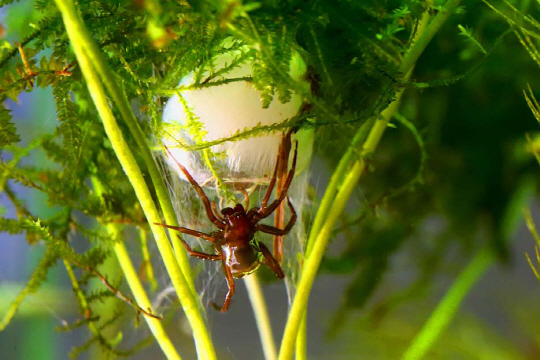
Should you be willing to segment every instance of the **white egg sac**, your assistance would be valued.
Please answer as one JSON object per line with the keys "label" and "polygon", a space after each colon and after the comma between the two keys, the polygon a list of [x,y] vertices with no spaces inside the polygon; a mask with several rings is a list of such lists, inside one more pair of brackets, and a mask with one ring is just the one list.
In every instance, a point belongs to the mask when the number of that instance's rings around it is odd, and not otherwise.
{"label": "white egg sac", "polygon": [[[211,141],[226,138],[240,131],[250,129],[258,125],[271,125],[291,118],[298,114],[303,102],[302,96],[293,93],[290,101],[284,104],[279,101],[276,96],[267,108],[262,108],[261,93],[248,81],[235,81],[220,85],[181,91],[183,102],[176,94],[169,99],[164,109],[163,118],[167,133],[162,140],[169,147],[174,159],[183,165],[200,184],[211,183],[213,175],[203,160],[203,152],[187,150],[181,144],[194,145],[201,141]],[[223,180],[230,182],[257,182],[266,181],[272,176],[282,132],[276,132],[237,141],[229,141],[211,147],[211,152],[219,155],[211,159],[212,166]],[[252,60],[248,58],[246,62],[217,77],[209,82],[252,76]],[[241,53],[237,50],[215,58],[213,68],[204,72],[200,77],[201,81],[231,63]],[[306,66],[296,52],[290,65],[290,76],[297,81],[302,81],[308,89],[305,77]],[[303,151],[310,153],[312,140],[311,131],[309,136],[302,136],[299,153]],[[192,73],[180,82],[180,88],[195,84],[195,75]],[[202,131],[195,131],[189,127],[194,125],[189,116],[190,111],[194,116],[196,125],[204,127]],[[177,172],[180,177],[184,178],[173,159],[167,158],[169,166]],[[299,162],[308,161],[310,156],[299,156]],[[193,134],[204,135],[202,139],[195,139]],[[299,163],[298,168],[305,167]]]}

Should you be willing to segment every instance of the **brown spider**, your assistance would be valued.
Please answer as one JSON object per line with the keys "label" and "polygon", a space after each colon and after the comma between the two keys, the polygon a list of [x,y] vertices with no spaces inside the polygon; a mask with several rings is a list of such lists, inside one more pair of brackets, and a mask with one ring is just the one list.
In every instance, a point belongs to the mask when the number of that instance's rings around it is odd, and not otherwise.
{"label": "brown spider", "polygon": [[[284,274],[279,263],[262,242],[253,241],[255,233],[258,231],[272,235],[281,236],[288,234],[295,223],[297,216],[288,196],[287,192],[294,176],[296,164],[298,143],[296,143],[293,161],[285,182],[277,198],[268,205],[269,199],[275,185],[279,166],[285,155],[279,152],[273,176],[260,206],[252,208],[247,212],[241,204],[237,204],[232,208],[228,207],[221,210],[222,217],[217,211],[215,203],[210,201],[200,186],[193,178],[184,166],[177,162],[166,146],[166,150],[195,189],[203,202],[207,216],[219,229],[209,234],[186,228],[157,223],[157,225],[176,230],[186,234],[201,238],[213,244],[216,254],[209,254],[193,250],[182,238],[178,236],[189,254],[200,259],[217,261],[221,259],[228,287],[228,292],[222,307],[212,303],[216,309],[226,313],[235,290],[234,278],[240,278],[253,272],[263,263],[271,269],[280,279],[284,278]],[[271,215],[281,204],[286,197],[291,213],[291,217],[284,229],[258,223],[259,221]],[[249,199],[247,193],[243,191],[246,198],[246,208],[249,208]],[[262,260],[259,254],[262,253]]]}

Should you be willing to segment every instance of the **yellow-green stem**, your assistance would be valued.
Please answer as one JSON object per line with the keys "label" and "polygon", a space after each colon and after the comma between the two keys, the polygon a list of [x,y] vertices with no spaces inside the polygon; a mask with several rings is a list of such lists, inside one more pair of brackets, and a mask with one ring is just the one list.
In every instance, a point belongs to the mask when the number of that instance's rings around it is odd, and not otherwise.
{"label": "yellow-green stem", "polygon": [[[346,177],[339,188],[336,181],[332,196],[323,198],[334,200],[326,207],[327,211],[325,221],[321,223],[321,227],[310,231],[309,243],[307,255],[302,271],[296,294],[288,318],[279,355],[280,360],[291,359],[297,338],[297,334],[301,330],[300,325],[307,321],[306,317],[308,298],[318,269],[334,227],[338,220],[356,184],[366,168],[365,156],[373,152],[377,146],[393,114],[397,110],[403,91],[396,94],[396,100],[388,106],[375,122],[360,151],[360,159],[353,164],[352,169],[349,169],[340,162],[338,168],[341,172],[333,175],[337,178]],[[353,155],[359,151],[352,147],[344,156],[345,161],[356,158]],[[298,349],[297,356],[305,358],[305,342],[301,338],[299,344],[304,347]],[[303,332],[307,328],[302,327]]]}
{"label": "yellow-green stem", "polygon": [[295,360],[307,360],[307,309],[302,316],[301,323],[298,332],[295,347],[296,351]]}
{"label": "yellow-green stem", "polygon": [[151,261],[147,241],[147,233],[143,229],[139,229],[139,233],[140,237],[141,245],[142,260],[144,265],[144,270],[147,280],[151,284],[151,289],[154,293],[156,291],[158,286]]}
{"label": "yellow-green stem", "polygon": [[62,15],[66,30],[69,37],[91,96],[101,118],[106,132],[114,151],[118,158],[133,188],[149,223],[163,261],[193,331],[198,353],[200,359],[216,359],[215,353],[211,339],[204,322],[197,300],[181,270],[163,227],[153,225],[160,222],[160,217],[140,169],[128,146],[109,106],[101,80],[96,70],[87,55],[84,42],[81,38],[81,34],[87,34],[87,30],[82,23],[71,0],[55,0]]}
{"label": "yellow-green stem", "polygon": [[[292,358],[299,328],[304,319],[310,291],[318,269],[334,227],[340,216],[356,184],[366,169],[365,156],[374,152],[393,114],[397,110],[402,94],[401,90],[396,96],[396,100],[386,108],[372,126],[368,136],[360,150],[356,149],[356,142],[360,137],[362,129],[358,133],[349,149],[343,158],[334,174],[332,179],[345,179],[341,182],[338,180],[332,181],[323,198],[321,215],[317,214],[315,222],[316,226],[310,233],[306,258],[296,293],[287,322],[279,355],[279,360],[287,360]],[[430,23],[429,14],[425,13],[419,25],[419,36],[405,56],[399,69],[404,75],[405,81],[409,77],[417,60],[429,42],[449,16],[459,4],[461,0],[449,0],[437,15]],[[355,156],[355,152],[359,152],[359,156]]]}
{"label": "yellow-green stem", "polygon": [[[90,62],[99,74],[103,83],[113,99],[124,121],[128,127],[136,142],[153,184],[159,202],[165,218],[166,223],[173,226],[179,226],[177,218],[163,178],[155,162],[147,142],[147,138],[140,127],[138,122],[125,95],[118,83],[115,75],[110,69],[102,53],[81,21],[80,26],[82,30],[78,35],[84,51],[89,58]],[[188,257],[177,236],[181,236],[181,233],[169,229],[174,250],[183,273],[194,297],[197,297]]]}
{"label": "yellow-green stem", "polygon": [[[118,224],[108,224],[106,227],[107,233],[116,240],[113,248],[115,255],[137,304],[141,308],[154,314],[155,312],[130,258],[122,238],[119,236],[120,228]],[[181,359],[166,332],[161,321],[157,319],[145,316],[144,317],[154,337],[167,358],[168,359]],[[104,191],[102,184],[96,177],[92,177],[91,180],[95,191],[98,196],[102,196]]]}
{"label": "yellow-green stem", "polygon": [[493,263],[494,257],[490,249],[485,248],[478,252],[470,263],[462,272],[450,288],[424,325],[420,331],[413,340],[403,356],[401,360],[416,360],[424,358],[439,336],[448,325],[459,307],[464,297],[489,266]]}
{"label": "yellow-green stem", "polygon": [[[138,306],[154,314],[155,312],[135,269],[132,263],[127,250],[123,241],[116,241],[114,247],[114,252],[131,290],[134,296]],[[181,358],[164,329],[162,321],[148,316],[144,316],[144,317],[154,336],[168,359],[181,359]],[[115,225],[108,225],[108,228],[112,226],[117,226]]]}
{"label": "yellow-green stem", "polygon": [[277,357],[277,352],[267,308],[263,293],[258,279],[256,273],[245,278],[245,283],[248,290],[248,294],[254,313],[263,349],[264,355],[266,360],[275,360]]}
{"label": "yellow-green stem", "polygon": [[298,331],[307,306],[310,291],[316,276],[318,268],[334,226],[338,220],[345,205],[361,174],[365,168],[365,163],[363,159],[355,163],[337,194],[332,209],[317,238],[313,246],[310,256],[305,260],[297,290],[288,318],[279,355],[279,360],[288,360],[293,358],[294,350]]}
{"label": "yellow-green stem", "polygon": [[[72,283],[72,287],[76,295],[79,302],[80,307],[83,313],[89,312],[90,308],[77,279],[71,265],[67,260],[63,260],[63,262],[69,277]],[[99,334],[99,331],[96,326],[94,322],[91,321],[87,324],[92,333],[95,335]]]}

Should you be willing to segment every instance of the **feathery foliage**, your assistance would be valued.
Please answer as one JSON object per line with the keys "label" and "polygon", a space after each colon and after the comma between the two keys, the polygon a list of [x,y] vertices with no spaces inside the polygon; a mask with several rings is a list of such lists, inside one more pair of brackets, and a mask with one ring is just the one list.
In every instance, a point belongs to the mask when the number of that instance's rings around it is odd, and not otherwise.
{"label": "feathery foliage", "polygon": [[[532,155],[516,162],[502,146],[512,147],[529,127],[525,122],[500,120],[499,112],[525,119],[526,110],[512,111],[519,102],[509,95],[496,105],[485,100],[491,89],[509,84],[506,94],[518,95],[525,76],[533,85],[538,79],[529,64],[540,64],[538,8],[524,9],[509,1],[487,2],[454,7],[446,23],[436,30],[431,44],[419,50],[422,55],[413,73],[402,68],[403,60],[413,51],[420,34],[448,9],[440,1],[263,1],[259,2],[185,1],[76,1],[76,10],[112,73],[108,79],[91,48],[85,50],[90,69],[97,74],[129,150],[143,175],[157,208],[167,213],[144,149],[132,127],[137,127],[149,143],[169,130],[160,120],[167,97],[187,89],[177,84],[190,73],[196,79],[189,89],[218,86],[235,81],[244,82],[260,91],[261,107],[268,107],[272,101],[287,103],[296,92],[306,103],[299,115],[273,124],[241,129],[227,138],[205,141],[205,128],[185,103],[189,129],[197,143],[178,145],[190,151],[201,151],[212,170],[212,158],[226,155],[212,152],[212,146],[291,129],[314,128],[316,138],[314,154],[344,177],[357,161],[365,164],[361,186],[352,187],[347,209],[336,221],[338,225],[329,238],[342,241],[342,250],[325,255],[321,267],[323,272],[352,275],[341,306],[333,319],[332,336],[346,324],[348,311],[370,308],[370,317],[379,319],[424,288],[433,286],[435,274],[445,268],[448,252],[453,248],[465,257],[479,248],[474,236],[483,231],[488,235],[485,243],[503,260],[509,257],[510,213],[525,179],[537,174],[531,164]],[[138,309],[136,301],[111,300],[121,297],[132,299],[129,291],[113,275],[110,284],[121,289],[122,296],[103,285],[96,289],[91,283],[102,281],[100,269],[119,252],[119,244],[129,243],[130,254],[139,254],[146,276],[143,282],[148,289],[156,289],[148,246],[137,246],[116,227],[136,230],[144,242],[153,229],[147,224],[147,208],[139,202],[129,173],[117,158],[114,141],[108,137],[88,86],[88,75],[68,33],[65,19],[54,1],[39,0],[28,13],[15,9],[16,1],[0,1],[3,10],[21,15],[30,24],[14,28],[17,16],[5,19],[6,36],[0,39],[0,189],[7,204],[0,217],[0,232],[25,235],[29,246],[42,248],[43,255],[0,323],[0,330],[8,325],[26,296],[37,291],[55,265],[62,264],[68,273],[81,314],[61,331],[69,331],[87,326],[91,336],[71,354],[76,357],[96,344],[111,356],[127,356],[149,344],[149,340],[127,347],[115,323],[149,317]],[[17,122],[15,103],[37,88],[52,89],[57,121],[52,132],[36,135]],[[404,249],[410,249],[417,279],[381,301],[374,297],[392,266],[392,258]],[[395,105],[401,99],[403,108],[391,114],[396,125],[384,126],[385,138],[368,152],[362,150],[385,110]],[[448,224],[432,236],[436,240],[411,247],[412,240],[422,235],[422,225],[436,214]],[[290,74],[289,63],[296,53],[306,62],[308,86]],[[244,64],[252,64],[253,76],[230,79],[225,75]],[[234,49],[238,54],[224,67],[216,69],[215,58]],[[29,204],[28,194],[41,194],[47,205],[47,210]],[[507,54],[516,54],[509,72],[524,71],[514,78],[500,69],[508,63]],[[527,99],[536,118],[539,110],[531,89]],[[96,315],[100,302],[108,303],[112,311]],[[537,138],[533,133],[529,146],[536,156]],[[336,194],[346,179],[339,178],[335,184]],[[136,113],[131,124],[125,111]],[[131,108],[122,107],[118,99],[122,98]],[[35,111],[36,123],[45,120]],[[191,275],[180,274],[189,284]],[[115,83],[119,93],[106,83]],[[163,315],[170,320],[172,311]],[[313,195],[314,211],[318,204]]]}

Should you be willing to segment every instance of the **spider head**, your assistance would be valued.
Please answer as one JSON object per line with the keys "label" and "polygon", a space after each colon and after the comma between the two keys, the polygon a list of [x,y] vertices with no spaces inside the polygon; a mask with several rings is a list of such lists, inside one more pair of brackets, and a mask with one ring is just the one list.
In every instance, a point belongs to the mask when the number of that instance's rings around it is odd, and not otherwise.
{"label": "spider head", "polygon": [[227,233],[225,237],[230,244],[238,242],[244,243],[248,242],[252,239],[255,232],[254,226],[248,217],[244,208],[241,204],[237,204],[234,208],[224,208],[222,212],[229,226]]}
{"label": "spider head", "polygon": [[221,210],[221,213],[227,218],[234,217],[245,216],[246,213],[244,207],[240,204],[236,204],[234,208],[232,208],[228,207]]}
{"label": "spider head", "polygon": [[232,208],[228,207],[227,208],[223,208],[221,211],[221,214],[226,217],[228,217],[234,213],[234,210]]}

